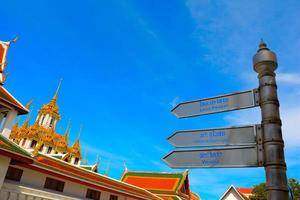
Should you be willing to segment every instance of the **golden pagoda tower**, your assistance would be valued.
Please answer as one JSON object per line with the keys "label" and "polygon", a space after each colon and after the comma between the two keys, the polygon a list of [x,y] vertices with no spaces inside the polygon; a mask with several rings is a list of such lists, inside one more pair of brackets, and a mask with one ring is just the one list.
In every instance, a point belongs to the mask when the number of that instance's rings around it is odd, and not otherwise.
{"label": "golden pagoda tower", "polygon": [[59,120],[60,120],[59,108],[57,104],[57,100],[59,91],[61,85],[62,79],[61,79],[58,86],[56,91],[54,95],[48,104],[44,104],[40,110],[38,111],[38,115],[36,121],[39,125],[41,125],[46,128],[50,128],[54,130],[58,121]]}

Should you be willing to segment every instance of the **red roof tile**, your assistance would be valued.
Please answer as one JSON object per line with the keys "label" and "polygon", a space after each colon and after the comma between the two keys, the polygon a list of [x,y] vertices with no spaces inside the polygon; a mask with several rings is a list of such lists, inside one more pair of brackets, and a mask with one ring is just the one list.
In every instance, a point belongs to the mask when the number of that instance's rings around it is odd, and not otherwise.
{"label": "red roof tile", "polygon": [[249,194],[252,193],[253,188],[237,188],[237,190],[241,193],[245,194]]}

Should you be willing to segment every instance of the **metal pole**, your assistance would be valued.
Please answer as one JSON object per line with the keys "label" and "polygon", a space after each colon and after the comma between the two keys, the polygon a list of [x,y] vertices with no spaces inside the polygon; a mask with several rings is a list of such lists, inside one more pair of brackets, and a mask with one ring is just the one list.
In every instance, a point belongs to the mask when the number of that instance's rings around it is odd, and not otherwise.
{"label": "metal pole", "polygon": [[258,73],[260,102],[262,121],[263,137],[264,159],[264,164],[266,176],[266,184],[267,200],[288,200],[288,192],[286,172],[286,167],[284,155],[284,143],[282,138],[281,123],[279,112],[279,103],[277,95],[277,88],[274,71],[277,69],[277,61],[276,54],[269,50],[264,42],[261,41],[259,48],[253,59],[254,70]]}

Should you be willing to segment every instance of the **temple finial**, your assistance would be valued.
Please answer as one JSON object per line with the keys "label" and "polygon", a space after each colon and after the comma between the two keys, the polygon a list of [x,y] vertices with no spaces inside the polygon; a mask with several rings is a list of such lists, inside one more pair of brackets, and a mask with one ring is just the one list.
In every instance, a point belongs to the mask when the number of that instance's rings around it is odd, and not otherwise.
{"label": "temple finial", "polygon": [[69,119],[65,133],[65,137],[66,135],[68,137],[71,127],[71,119]]}
{"label": "temple finial", "polygon": [[80,138],[80,136],[82,131],[83,125],[81,123],[80,128],[78,133],[78,137],[77,140],[81,139]]}
{"label": "temple finial", "polygon": [[96,165],[100,164],[99,163],[99,154],[97,154],[96,161]]}
{"label": "temple finial", "polygon": [[28,109],[30,109],[33,103],[34,99],[32,99],[24,106]]}
{"label": "temple finial", "polygon": [[[27,122],[28,124],[32,113],[32,111],[30,110],[27,116],[25,123]],[[26,104],[26,108],[28,109],[33,108],[32,104],[33,100],[30,101],[30,102]]]}
{"label": "temple finial", "polygon": [[17,34],[16,37],[13,39],[9,41],[12,42],[14,43],[17,42],[17,41],[19,37]]}
{"label": "temple finial", "polygon": [[58,86],[55,93],[53,97],[53,99],[57,99],[58,95],[61,85],[63,79],[61,78],[59,82]]}
{"label": "temple finial", "polygon": [[107,166],[104,176],[108,176],[108,173],[110,165],[110,161],[109,160]]}

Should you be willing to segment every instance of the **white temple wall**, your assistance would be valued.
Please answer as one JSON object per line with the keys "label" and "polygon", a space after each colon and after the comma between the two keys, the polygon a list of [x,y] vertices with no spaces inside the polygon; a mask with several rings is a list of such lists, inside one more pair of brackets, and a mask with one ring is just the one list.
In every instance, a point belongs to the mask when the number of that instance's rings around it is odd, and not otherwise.
{"label": "white temple wall", "polygon": [[24,170],[20,181],[23,184],[34,186],[39,188],[43,188],[46,179],[46,175],[37,172],[29,169],[15,166],[13,167],[18,168]]}
{"label": "white temple wall", "polygon": [[[26,168],[15,165],[11,167],[22,169],[23,173],[20,182],[16,182],[7,180],[8,183],[18,184],[28,188],[32,188],[34,190],[39,190],[44,191],[50,193],[69,196],[72,197],[81,199],[85,199],[87,190],[89,188],[101,192],[100,200],[108,200],[110,199],[110,195],[114,195],[118,196],[118,200],[134,200],[134,199],[112,193],[105,191],[103,191],[77,183],[52,176]],[[58,192],[43,188],[46,180],[46,177],[48,177],[65,182],[64,188],[63,192]],[[0,172],[2,174],[4,174],[3,179],[3,181],[6,173],[7,172],[1,172],[5,168],[1,165],[6,165],[6,170],[9,165],[10,159],[6,161],[6,162],[2,164],[3,160],[0,156],[0,167],[1,167]]]}
{"label": "white temple wall", "polygon": [[2,186],[5,178],[8,167],[11,159],[9,157],[1,156],[0,154],[0,190]]}
{"label": "white temple wall", "polygon": [[79,184],[71,182],[66,182],[64,189],[64,194],[74,195],[80,197],[85,198],[87,190],[87,187],[85,186],[83,186]]}
{"label": "white temple wall", "polygon": [[14,124],[14,121],[17,115],[17,111],[15,110],[9,110],[7,114],[4,120],[5,120],[2,128],[1,134],[7,138],[9,138],[11,131],[12,128]]}

